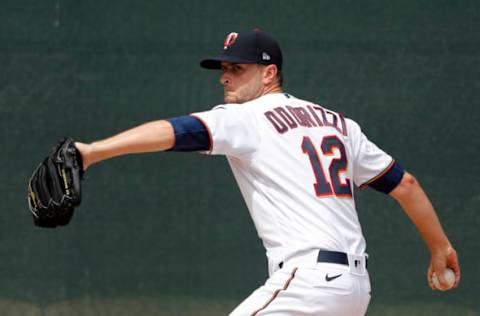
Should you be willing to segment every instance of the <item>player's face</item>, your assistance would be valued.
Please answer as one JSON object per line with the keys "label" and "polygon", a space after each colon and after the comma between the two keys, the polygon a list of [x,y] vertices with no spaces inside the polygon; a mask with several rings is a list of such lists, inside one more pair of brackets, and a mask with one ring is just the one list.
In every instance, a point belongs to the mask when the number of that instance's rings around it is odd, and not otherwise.
{"label": "player's face", "polygon": [[243,103],[257,98],[262,95],[264,87],[262,80],[262,68],[260,65],[252,64],[237,64],[222,62],[222,74],[220,78],[220,82],[224,88],[224,103]]}

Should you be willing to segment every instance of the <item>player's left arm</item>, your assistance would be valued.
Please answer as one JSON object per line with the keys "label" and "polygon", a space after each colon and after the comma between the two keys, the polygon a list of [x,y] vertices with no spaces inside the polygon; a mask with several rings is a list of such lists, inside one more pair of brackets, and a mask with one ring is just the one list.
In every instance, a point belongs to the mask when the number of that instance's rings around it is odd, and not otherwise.
{"label": "player's left arm", "polygon": [[252,143],[257,145],[258,141],[256,137],[250,137],[251,135],[256,136],[256,132],[245,123],[243,128],[240,123],[245,115],[237,115],[239,111],[230,111],[212,110],[184,116],[149,122],[130,129],[108,138],[88,144],[79,142],[74,143],[82,156],[84,171],[90,166],[104,160],[123,155],[129,154],[153,152],[170,150],[175,151],[192,151],[211,152],[213,142],[212,135],[205,121],[213,122],[216,129],[215,135],[217,140],[216,153],[222,153],[243,154],[252,152]]}
{"label": "player's left arm", "polygon": [[438,275],[441,287],[448,288],[448,284],[444,278],[444,272],[447,267],[452,269],[456,274],[454,288],[458,286],[460,279],[460,267],[456,252],[445,233],[442,227],[435,211],[429,199],[419,183],[414,176],[407,172],[405,172],[400,182],[389,194],[393,198],[398,202],[417,228],[428,247],[431,253],[431,261],[428,269],[427,276],[429,285],[433,290],[435,288],[432,282],[432,275],[434,271]]}

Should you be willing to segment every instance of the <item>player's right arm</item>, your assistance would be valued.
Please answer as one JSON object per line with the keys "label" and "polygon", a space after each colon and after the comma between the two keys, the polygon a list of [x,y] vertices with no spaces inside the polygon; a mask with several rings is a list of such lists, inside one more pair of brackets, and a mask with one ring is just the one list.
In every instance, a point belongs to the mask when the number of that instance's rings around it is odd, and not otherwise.
{"label": "player's right arm", "polygon": [[456,278],[454,287],[458,286],[460,279],[460,268],[456,252],[444,232],[434,209],[429,199],[416,179],[410,173],[405,172],[401,181],[389,194],[392,197],[398,202],[417,228],[428,247],[431,253],[431,261],[428,269],[427,276],[428,282],[431,288],[435,289],[432,282],[432,275],[434,271],[439,278],[440,284],[443,288],[448,288],[447,283],[444,278],[444,272],[446,267],[450,268],[455,272]]}
{"label": "player's right arm", "polygon": [[114,157],[128,154],[152,152],[171,149],[175,143],[175,134],[173,126],[169,121],[163,120],[159,120],[140,125],[111,137],[88,144],[78,142],[75,144],[82,156],[85,171],[89,166],[104,160]]}
{"label": "player's right arm", "polygon": [[387,154],[371,142],[367,138],[361,131],[360,126],[356,123],[347,119],[354,156],[354,182],[361,187],[369,186],[394,198],[416,226],[431,253],[431,260],[427,274],[429,286],[433,289],[432,274],[436,273],[443,288],[447,288],[447,284],[444,278],[444,272],[447,267],[455,271],[456,277],[454,287],[458,286],[460,278],[460,269],[456,252],[444,232],[434,209],[429,199],[418,182],[411,174],[407,172]]}

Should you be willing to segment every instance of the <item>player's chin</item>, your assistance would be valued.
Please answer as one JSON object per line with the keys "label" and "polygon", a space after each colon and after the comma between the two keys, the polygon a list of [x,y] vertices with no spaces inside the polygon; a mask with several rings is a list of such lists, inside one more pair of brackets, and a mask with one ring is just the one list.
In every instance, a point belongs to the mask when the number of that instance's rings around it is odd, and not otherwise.
{"label": "player's chin", "polygon": [[224,95],[224,102],[227,103],[231,103],[242,104],[249,101],[253,99],[254,98],[249,98],[242,95],[231,93],[226,92]]}
{"label": "player's chin", "polygon": [[224,95],[224,102],[227,103],[238,103],[238,101],[236,97],[233,93],[229,92],[225,92]]}

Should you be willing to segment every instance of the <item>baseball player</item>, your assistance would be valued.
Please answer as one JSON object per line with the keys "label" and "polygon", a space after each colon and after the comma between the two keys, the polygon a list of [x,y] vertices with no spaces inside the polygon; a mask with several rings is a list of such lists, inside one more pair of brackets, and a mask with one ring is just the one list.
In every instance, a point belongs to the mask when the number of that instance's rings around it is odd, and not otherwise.
{"label": "baseball player", "polygon": [[357,123],[341,114],[284,92],[282,88],[282,52],[277,42],[264,32],[255,29],[229,34],[225,40],[221,55],[201,61],[202,68],[221,70],[220,82],[224,90],[224,104],[216,106],[211,110],[174,118],[149,122],[106,139],[88,144],[76,143],[86,168],[100,161],[119,155],[169,150],[178,151],[193,151],[226,156],[266,251],[269,264],[269,277],[264,284],[243,301],[230,315],[332,315],[339,316],[365,315],[371,292],[367,264],[366,244],[355,208],[354,187],[369,187],[389,195],[397,201],[416,226],[432,254],[427,274],[428,283],[435,290],[431,277],[434,272],[439,276],[441,290],[449,288],[443,274],[447,267],[455,272],[455,288],[460,281],[460,269],[456,252],[445,234],[428,198],[415,178],[390,156],[368,140]]}

